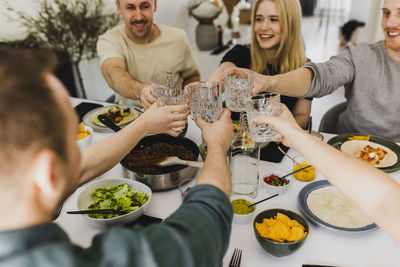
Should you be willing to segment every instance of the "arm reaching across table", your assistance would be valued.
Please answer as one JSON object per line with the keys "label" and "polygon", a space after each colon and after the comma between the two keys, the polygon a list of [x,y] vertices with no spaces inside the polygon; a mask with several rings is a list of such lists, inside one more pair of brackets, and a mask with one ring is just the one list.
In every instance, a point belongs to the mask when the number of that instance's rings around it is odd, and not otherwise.
{"label": "arm reaching across table", "polygon": [[295,70],[282,74],[272,76],[260,74],[252,71],[252,70],[240,68],[240,70],[249,73],[253,73],[254,77],[252,95],[256,95],[262,92],[272,92],[294,97],[300,97],[306,95],[309,90],[310,90],[313,77],[313,71],[307,68],[299,68]]}
{"label": "arm reaching across table", "polygon": [[80,177],[80,184],[87,182],[107,171],[117,164],[142,138],[149,134],[166,133],[173,136],[178,136],[180,132],[172,130],[172,128],[184,126],[187,122],[187,118],[190,108],[186,105],[177,105],[158,107],[154,103],[149,109],[133,122],[123,129],[106,139],[94,144],[83,150],[82,157]]}
{"label": "arm reaching across table", "polygon": [[200,118],[195,119],[197,124],[201,129],[203,139],[207,144],[207,155],[205,164],[199,175],[197,184],[210,184],[215,186],[220,189],[229,197],[231,193],[230,174],[226,158],[226,153],[229,148],[233,138],[233,124],[230,118],[230,110],[224,109],[220,119],[214,123],[208,123]]}
{"label": "arm reaching across table", "polygon": [[253,121],[255,124],[271,124],[282,136],[282,143],[293,148],[304,156],[336,187],[345,195],[360,206],[374,221],[378,225],[394,239],[400,245],[400,229],[397,224],[400,218],[400,185],[385,173],[373,167],[368,164],[343,153],[336,149],[318,140],[312,136],[304,132],[296,123],[292,115],[284,105],[281,105],[282,111],[280,117],[260,117]]}

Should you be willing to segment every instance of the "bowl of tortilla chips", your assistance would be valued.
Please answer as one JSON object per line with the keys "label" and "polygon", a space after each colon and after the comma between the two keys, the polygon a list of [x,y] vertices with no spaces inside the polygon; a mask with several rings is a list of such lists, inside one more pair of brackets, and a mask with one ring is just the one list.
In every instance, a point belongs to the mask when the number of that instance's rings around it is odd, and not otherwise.
{"label": "bowl of tortilla chips", "polygon": [[282,257],[290,255],[302,246],[308,236],[309,230],[309,226],[304,217],[292,211],[283,209],[269,209],[258,214],[253,221],[253,228],[257,241],[264,250],[275,257]]}

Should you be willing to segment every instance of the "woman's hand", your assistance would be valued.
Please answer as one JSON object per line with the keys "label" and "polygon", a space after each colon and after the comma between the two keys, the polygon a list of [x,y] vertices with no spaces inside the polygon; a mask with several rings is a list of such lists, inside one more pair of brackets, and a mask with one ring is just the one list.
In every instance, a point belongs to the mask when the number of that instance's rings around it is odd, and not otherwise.
{"label": "woman's hand", "polygon": [[160,107],[157,107],[157,103],[153,103],[137,120],[136,118],[137,123],[143,124],[145,132],[148,134],[166,133],[172,136],[177,136],[183,131],[176,131],[171,128],[183,127],[187,124],[187,117],[189,113],[189,105],[172,105]]}
{"label": "woman's hand", "polygon": [[271,125],[274,129],[282,135],[282,139],[276,141],[281,141],[285,146],[292,147],[296,134],[300,133],[304,133],[300,126],[297,123],[292,114],[287,107],[283,104],[281,104],[281,112],[279,117],[269,116],[260,116],[255,119],[250,123],[261,124],[267,124]]}

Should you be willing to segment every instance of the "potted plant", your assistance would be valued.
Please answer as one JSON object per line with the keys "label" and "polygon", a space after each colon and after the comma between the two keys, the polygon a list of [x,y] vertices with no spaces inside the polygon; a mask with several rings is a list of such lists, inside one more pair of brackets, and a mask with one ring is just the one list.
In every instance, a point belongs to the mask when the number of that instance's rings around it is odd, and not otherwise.
{"label": "potted plant", "polygon": [[8,12],[3,11],[3,14],[13,21],[17,22],[27,29],[27,38],[22,42],[25,46],[38,47],[49,47],[55,50],[60,64],[70,64],[77,76],[77,82],[82,91],[82,95],[85,99],[86,96],[81,73],[79,69],[79,62],[84,59],[88,60],[96,57],[96,45],[98,36],[102,34],[108,29],[118,24],[120,20],[119,15],[115,13],[109,14],[104,13],[104,0],[43,0],[40,4],[40,6],[36,16],[32,16],[21,10],[15,8],[6,0],[0,0]]}

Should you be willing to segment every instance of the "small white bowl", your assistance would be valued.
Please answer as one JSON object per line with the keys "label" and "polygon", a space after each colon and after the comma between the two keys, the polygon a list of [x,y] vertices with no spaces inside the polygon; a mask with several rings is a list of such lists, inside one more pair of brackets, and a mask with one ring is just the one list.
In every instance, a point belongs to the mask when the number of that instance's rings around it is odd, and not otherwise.
{"label": "small white bowl", "polygon": [[278,176],[281,177],[286,174],[288,174],[281,171],[269,171],[264,174],[263,174],[261,182],[262,183],[262,187],[264,191],[271,195],[278,194],[282,194],[287,190],[291,183],[291,181],[289,177],[285,177],[285,179],[289,181],[289,183],[285,185],[281,186],[277,186],[271,185],[265,182],[264,179],[264,178],[269,176],[273,174]]}
{"label": "small white bowl", "polygon": [[88,130],[90,134],[86,137],[80,140],[78,140],[76,141],[78,145],[78,146],[81,150],[87,147],[92,143],[93,135],[93,129],[90,127],[86,125],[84,125],[85,130]]}
{"label": "small white bowl", "polygon": [[[241,214],[233,214],[233,223],[240,224],[245,224],[249,223],[252,219],[255,213],[256,207],[255,207],[254,211],[248,214],[243,215]],[[233,200],[240,199],[244,199],[253,204],[256,201],[252,198],[244,195],[235,195],[231,197],[231,203]]]}
{"label": "small white bowl", "polygon": [[99,188],[106,187],[111,187],[122,184],[127,183],[129,187],[135,190],[143,192],[148,196],[148,201],[138,209],[129,213],[112,218],[106,219],[100,219],[92,218],[87,215],[82,215],[88,222],[94,225],[102,227],[106,227],[114,225],[122,225],[127,224],[134,221],[144,214],[148,207],[150,203],[152,195],[152,191],[148,186],[144,184],[130,179],[122,178],[115,178],[111,179],[103,179],[94,181],[87,184],[79,194],[77,200],[77,204],[78,210],[87,210],[89,205],[93,199],[90,195],[93,191]]}

